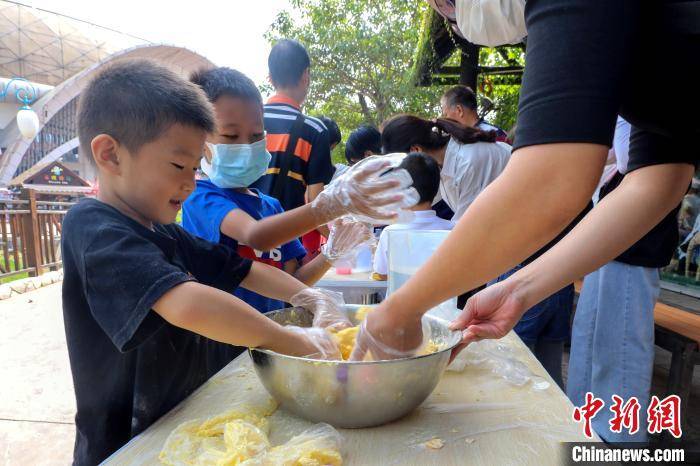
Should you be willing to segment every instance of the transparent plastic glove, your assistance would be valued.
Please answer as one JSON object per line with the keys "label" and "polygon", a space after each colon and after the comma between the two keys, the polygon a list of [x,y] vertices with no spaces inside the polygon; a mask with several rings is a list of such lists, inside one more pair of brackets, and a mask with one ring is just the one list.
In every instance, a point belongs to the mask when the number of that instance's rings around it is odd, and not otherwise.
{"label": "transparent plastic glove", "polygon": [[305,338],[308,344],[306,351],[302,351],[299,356],[315,359],[332,360],[341,360],[341,354],[338,345],[329,333],[325,330],[321,328],[311,327],[285,326],[288,331],[295,333]]}
{"label": "transparent plastic glove", "polygon": [[356,252],[359,247],[366,244],[372,246],[376,243],[376,239],[373,234],[371,229],[365,224],[348,217],[344,217],[335,221],[330,224],[330,235],[326,244],[322,245],[321,252],[332,265],[337,260],[348,256]]}
{"label": "transparent plastic glove", "polygon": [[411,187],[413,183],[411,176],[406,170],[397,169],[399,157],[393,156],[373,156],[365,159],[349,169],[321,192],[311,204],[314,213],[319,224],[324,224],[342,216],[350,214],[357,219],[369,223],[388,223],[395,221],[400,211],[407,209],[417,204],[420,198],[416,190]]}
{"label": "transparent plastic glove", "polygon": [[344,311],[345,302],[341,293],[317,288],[306,288],[293,296],[290,300],[290,304],[295,307],[301,307],[309,311],[314,315],[313,322],[313,326],[331,331],[334,331],[353,326]]}
{"label": "transparent plastic glove", "polygon": [[414,328],[391,328],[387,331],[370,330],[374,313],[372,313],[361,323],[355,346],[349,360],[356,361],[377,361],[406,358],[421,354],[431,339],[430,324],[424,319]]}

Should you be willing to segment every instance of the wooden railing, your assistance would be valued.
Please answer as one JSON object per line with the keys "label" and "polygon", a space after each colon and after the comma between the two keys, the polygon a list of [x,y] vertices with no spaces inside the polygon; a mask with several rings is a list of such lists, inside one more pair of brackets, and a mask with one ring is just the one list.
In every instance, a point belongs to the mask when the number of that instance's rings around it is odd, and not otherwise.
{"label": "wooden railing", "polygon": [[36,192],[32,190],[25,190],[18,200],[0,200],[0,279],[22,275],[36,276],[50,270],[57,270],[62,265],[60,246],[61,223],[69,207],[75,204],[70,202],[57,202],[37,200]]}

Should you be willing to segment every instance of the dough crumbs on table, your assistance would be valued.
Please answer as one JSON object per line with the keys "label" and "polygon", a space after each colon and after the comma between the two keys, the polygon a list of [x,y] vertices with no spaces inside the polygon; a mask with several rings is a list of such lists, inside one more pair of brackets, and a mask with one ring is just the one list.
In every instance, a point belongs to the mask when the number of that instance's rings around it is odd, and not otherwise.
{"label": "dough crumbs on table", "polygon": [[452,433],[457,433],[459,432],[458,429],[454,428],[452,429],[451,430]]}
{"label": "dough crumbs on table", "polygon": [[431,449],[436,450],[440,449],[444,447],[444,443],[442,439],[438,438],[434,438],[430,440],[425,442],[424,444],[427,448]]}
{"label": "dough crumbs on table", "polygon": [[475,439],[473,438],[465,438],[465,443],[470,444],[474,443],[475,441]]}

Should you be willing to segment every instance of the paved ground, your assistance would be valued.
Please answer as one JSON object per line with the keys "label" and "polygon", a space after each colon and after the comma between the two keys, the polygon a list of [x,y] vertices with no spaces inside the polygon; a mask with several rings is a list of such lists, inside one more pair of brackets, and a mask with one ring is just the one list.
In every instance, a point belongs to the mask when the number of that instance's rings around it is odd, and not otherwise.
{"label": "paved ground", "polygon": [[[66,465],[71,463],[74,437],[73,420],[75,405],[64,333],[60,301],[61,283],[56,284],[0,302],[0,465],[33,465]],[[684,433],[685,438],[700,441],[700,369],[695,371],[691,397],[689,418],[690,426]],[[667,352],[657,349],[653,387],[653,392],[663,396],[671,356]]]}
{"label": "paved ground", "polygon": [[60,301],[61,284],[57,283],[35,291],[0,301],[0,390],[0,465],[65,465],[71,462],[74,437],[73,417],[75,412],[75,404],[65,339]]}

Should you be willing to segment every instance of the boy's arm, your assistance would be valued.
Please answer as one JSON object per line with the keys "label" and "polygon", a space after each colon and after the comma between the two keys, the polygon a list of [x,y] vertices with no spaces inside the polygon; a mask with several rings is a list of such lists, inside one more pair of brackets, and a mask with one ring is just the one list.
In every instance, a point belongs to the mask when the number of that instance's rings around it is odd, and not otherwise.
{"label": "boy's arm", "polygon": [[253,262],[251,269],[246,278],[241,282],[240,286],[244,288],[264,296],[286,302],[290,302],[292,297],[307,287],[305,284],[290,275],[284,271],[266,264],[258,262]]}
{"label": "boy's arm", "polygon": [[[324,189],[324,183],[318,183],[307,186],[307,202],[309,203],[313,202]],[[330,233],[329,228],[325,225],[321,225],[316,229],[320,234],[326,238],[328,238]]]}
{"label": "boy's arm", "polygon": [[301,236],[302,235],[317,228],[319,224],[310,204],[298,208],[267,217],[257,221],[241,209],[235,209],[229,212],[221,223],[220,229],[223,234],[260,251],[267,251]]}
{"label": "boy's arm", "polygon": [[332,265],[323,254],[319,254],[316,258],[299,268],[299,262],[296,260],[290,260],[284,263],[284,271],[309,286],[311,286],[318,282],[331,267]]}
{"label": "boy's arm", "polygon": [[267,348],[280,353],[301,356],[317,354],[322,356],[333,353],[333,349],[319,332],[311,337],[301,329],[290,330],[269,319],[238,298],[223,291],[194,282],[185,282],[171,289],[158,299],[152,309],[171,324],[191,331],[217,341],[240,346]]}
{"label": "boy's arm", "polygon": [[313,324],[317,329],[344,328],[351,325],[343,310],[344,302],[342,294],[326,290],[308,287],[284,271],[262,263],[254,262],[249,274],[241,284],[241,286],[264,296],[288,302],[293,306],[305,308],[314,315]]}

